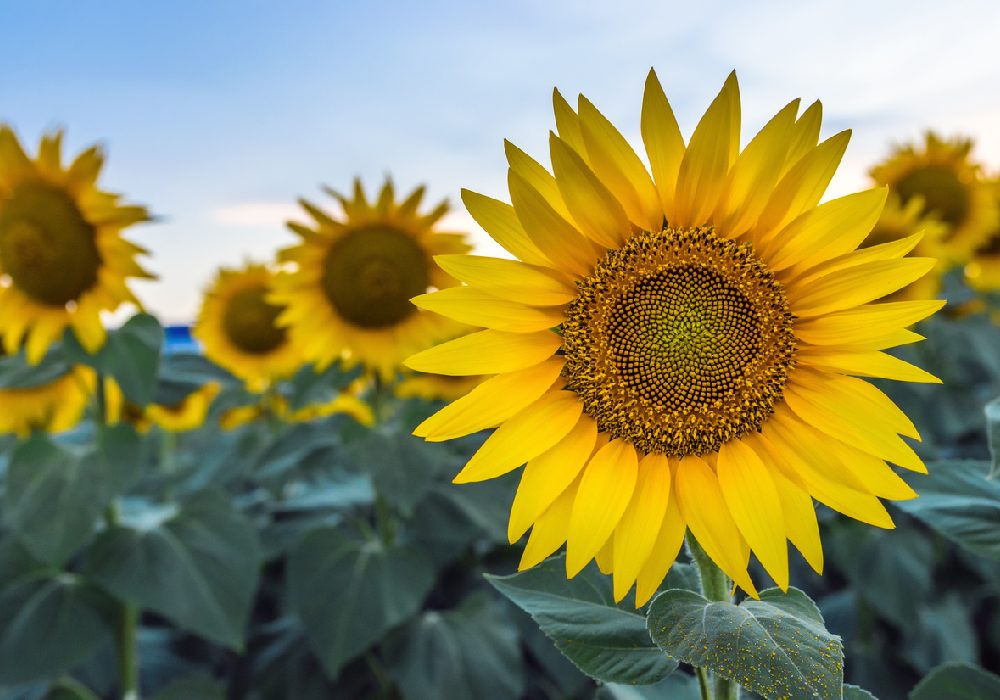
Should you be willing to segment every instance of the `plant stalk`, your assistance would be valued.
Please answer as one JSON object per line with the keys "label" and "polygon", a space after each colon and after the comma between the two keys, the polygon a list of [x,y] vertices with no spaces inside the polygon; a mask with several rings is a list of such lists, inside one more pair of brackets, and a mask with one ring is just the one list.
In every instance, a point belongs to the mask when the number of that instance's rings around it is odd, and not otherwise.
{"label": "plant stalk", "polygon": [[[698,568],[703,595],[708,601],[732,604],[732,583],[728,577],[712,560],[689,531],[686,538],[688,552]],[[697,675],[703,700],[740,700],[740,688],[739,684],[722,677],[716,673],[709,673],[705,668],[697,668]]]}
{"label": "plant stalk", "polygon": [[120,614],[119,626],[117,638],[117,649],[120,677],[120,687],[122,700],[139,700],[139,668],[137,648],[137,633],[139,614],[137,607],[131,604],[123,603]]}

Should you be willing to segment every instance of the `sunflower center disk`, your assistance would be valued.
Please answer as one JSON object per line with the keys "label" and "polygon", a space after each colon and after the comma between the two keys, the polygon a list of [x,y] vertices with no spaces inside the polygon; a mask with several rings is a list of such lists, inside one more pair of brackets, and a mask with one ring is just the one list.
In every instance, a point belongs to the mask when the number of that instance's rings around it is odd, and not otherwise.
{"label": "sunflower center disk", "polygon": [[566,384],[580,395],[586,412],[596,419],[601,430],[630,441],[640,452],[680,456],[714,452],[725,442],[760,427],[782,395],[785,378],[794,358],[795,340],[787,302],[780,284],[748,245],[718,238],[710,228],[639,233],[621,248],[607,252],[590,277],[578,283],[578,297],[568,305],[563,329]]}
{"label": "sunflower center disk", "polygon": [[328,253],[322,283],[327,297],[337,310],[347,321],[362,328],[375,329],[393,326],[403,321],[417,310],[409,299],[427,291],[429,280],[428,260],[418,242],[405,232],[387,227],[375,226],[353,230],[335,242]]}
{"label": "sunflower center disk", "polygon": [[0,201],[0,264],[15,287],[40,304],[59,307],[76,300],[96,283],[102,262],[97,246],[95,229],[83,216],[71,196],[59,188],[41,182],[27,182],[16,187],[9,198]]}
{"label": "sunflower center disk", "polygon": [[952,226],[958,226],[965,220],[969,207],[968,189],[953,169],[940,165],[927,165],[911,171],[901,178],[895,186],[904,204],[916,195],[923,198],[925,211],[934,213],[944,222]]}
{"label": "sunflower center disk", "polygon": [[286,330],[277,325],[277,319],[283,309],[266,301],[266,288],[250,288],[237,293],[231,298],[225,311],[223,321],[225,332],[232,343],[245,352],[251,354],[266,354],[276,349],[286,341]]}

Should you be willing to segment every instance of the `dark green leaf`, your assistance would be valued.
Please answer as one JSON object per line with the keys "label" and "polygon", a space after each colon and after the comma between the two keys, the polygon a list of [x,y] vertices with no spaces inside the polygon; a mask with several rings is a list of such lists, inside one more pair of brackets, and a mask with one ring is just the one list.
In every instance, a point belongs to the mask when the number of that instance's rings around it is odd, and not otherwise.
{"label": "dark green leaf", "polygon": [[924,604],[905,628],[907,632],[903,640],[902,656],[917,669],[925,673],[944,663],[974,663],[978,656],[976,633],[971,620],[969,600],[953,591],[930,604]]}
{"label": "dark green leaf", "polygon": [[370,474],[376,493],[404,515],[410,516],[444,466],[452,460],[450,454],[444,446],[426,442],[411,435],[391,428],[371,430],[365,438],[351,445],[350,454],[356,468]]}
{"label": "dark green leaf", "polygon": [[32,365],[27,362],[23,349],[15,354],[5,355],[0,347],[0,389],[14,389],[41,386],[52,382],[62,377],[70,370],[72,366],[62,349],[62,345],[57,343],[48,352],[41,362],[36,365]]}
{"label": "dark green leaf", "polygon": [[987,463],[972,461],[939,461],[928,464],[929,475],[907,474],[905,478],[921,497],[912,500],[896,502],[896,506],[917,518],[958,544],[981,556],[1000,559],[1000,482],[987,478],[988,468]]}
{"label": "dark green leaf", "polygon": [[45,700],[99,700],[99,696],[81,683],[70,677],[65,677],[60,679],[54,684],[45,697]]}
{"label": "dark green leaf", "polygon": [[91,538],[108,497],[101,473],[91,468],[91,463],[81,459],[43,436],[37,435],[16,447],[9,464],[3,511],[5,524],[34,555],[56,566],[60,566]]}
{"label": "dark green leaf", "polygon": [[290,554],[288,566],[290,605],[306,631],[314,650],[330,677],[335,678],[346,663],[376,642],[391,628],[413,616],[420,608],[434,581],[434,570],[429,560],[419,549],[406,545],[387,546],[378,541],[364,539],[344,529],[324,528],[308,534]]}
{"label": "dark green leaf", "polygon": [[633,686],[622,684],[608,684],[599,689],[594,700],[700,700],[701,696],[698,682],[695,677],[681,672],[672,674],[663,680],[653,685]]}
{"label": "dark green leaf", "polygon": [[561,555],[549,559],[534,568],[508,576],[486,576],[490,583],[517,605],[530,614],[561,651],[585,673],[604,682],[635,684],[649,684],[658,682],[676,669],[676,662],[666,657],[653,643],[646,630],[645,618],[626,604],[616,605],[613,598],[611,578],[601,575],[593,564],[571,580],[566,579],[565,558]]}
{"label": "dark green leaf", "polygon": [[98,609],[93,591],[89,591],[81,578],[70,574],[61,574],[53,577],[33,573],[9,582],[0,589],[0,668],[0,683],[21,683],[55,677],[94,654],[108,638],[108,631]]}
{"label": "dark green leaf", "polygon": [[101,585],[118,597],[165,616],[180,626],[235,649],[242,646],[246,620],[257,585],[259,564],[259,548],[255,527],[220,494],[204,492],[193,496],[168,517],[151,518],[141,527],[118,526],[102,534],[88,551],[86,571]]}
{"label": "dark green leaf", "polygon": [[207,674],[197,674],[174,681],[155,694],[152,700],[226,700],[226,690],[224,685]]}
{"label": "dark green leaf", "polygon": [[465,600],[454,610],[425,612],[394,634],[385,646],[385,654],[392,676],[406,700],[437,700],[448,697],[463,698],[517,699],[522,697],[524,682],[519,644],[516,629],[497,604],[481,594]]}
{"label": "dark green leaf", "polygon": [[651,636],[664,652],[677,659],[699,667],[705,667],[770,699],[781,698],[789,700],[829,700],[841,698],[843,679],[842,647],[839,638],[827,632],[816,605],[801,591],[791,588],[786,595],[777,589],[762,590],[760,601],[746,599],[740,606],[722,602],[711,602],[689,590],[669,590],[655,598],[649,609],[648,623]]}
{"label": "dark green leaf", "polygon": [[151,401],[157,381],[158,369],[164,336],[163,328],[154,317],[142,312],[129,319],[122,327],[109,332],[106,344],[94,355],[88,354],[80,345],[71,331],[67,331],[64,337],[67,353],[75,360],[93,367],[103,374],[114,377],[128,400],[143,407]]}
{"label": "dark green leaf", "polygon": [[855,685],[845,684],[844,687],[843,700],[878,700],[873,694]]}
{"label": "dark green leaf", "polygon": [[277,439],[258,459],[256,473],[259,478],[266,479],[279,477],[299,466],[305,459],[314,453],[337,444],[339,440],[337,433],[318,423],[300,423],[292,426]]}
{"label": "dark green leaf", "polygon": [[303,366],[287,383],[289,405],[293,411],[314,404],[325,403],[332,400],[360,375],[363,368],[359,365],[347,371],[340,364],[335,364],[318,373],[312,365]]}
{"label": "dark green leaf", "polygon": [[1000,697],[1000,677],[977,667],[963,664],[952,664],[937,668],[924,678],[911,692],[909,696],[910,700],[995,700]]}

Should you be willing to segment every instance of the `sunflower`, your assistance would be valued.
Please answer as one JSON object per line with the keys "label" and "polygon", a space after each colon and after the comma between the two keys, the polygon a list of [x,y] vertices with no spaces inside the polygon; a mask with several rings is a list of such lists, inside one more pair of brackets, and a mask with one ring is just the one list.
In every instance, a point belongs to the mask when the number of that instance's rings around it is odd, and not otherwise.
{"label": "sunflower", "polygon": [[[12,433],[24,438],[34,430],[43,430],[53,433],[63,432],[72,428],[80,422],[95,385],[95,373],[89,368],[77,365],[41,384],[33,386],[0,389],[0,434]],[[0,340],[0,359],[5,356],[4,344]]]}
{"label": "sunflower", "polygon": [[[1000,217],[996,224],[983,243],[976,251],[971,262],[965,267],[965,275],[969,285],[978,290],[988,292],[1000,292]],[[1000,209],[1000,176],[990,182],[998,209]]]}
{"label": "sunflower", "polygon": [[922,201],[924,210],[948,226],[948,231],[936,243],[935,255],[942,258],[942,264],[948,267],[967,262],[997,224],[998,212],[996,199],[988,183],[983,180],[980,165],[971,158],[972,140],[959,138],[946,140],[931,132],[927,132],[922,148],[911,144],[897,147],[887,160],[873,168],[870,173],[876,183],[887,185],[904,205],[915,199]]}
{"label": "sunflower", "polygon": [[68,326],[72,328],[84,349],[93,354],[105,343],[106,333],[100,315],[127,302],[140,305],[126,284],[128,277],[152,278],[135,260],[147,251],[121,237],[127,226],[150,219],[145,207],[121,204],[119,195],[99,190],[96,182],[103,164],[103,154],[97,146],[84,151],[66,168],[61,164],[61,131],[42,137],[37,157],[33,160],[26,155],[12,129],[0,123],[0,332],[8,348],[17,349],[24,343],[28,361],[36,365]]}
{"label": "sunflower", "polygon": [[464,396],[486,378],[477,376],[469,377],[458,377],[439,374],[418,372],[405,374],[392,391],[400,398],[415,398],[429,401],[440,400],[452,401]]}
{"label": "sunflower", "polygon": [[167,432],[176,433],[194,430],[202,426],[212,403],[221,390],[221,386],[215,382],[210,382],[200,387],[194,388],[180,399],[161,403],[155,402],[143,407],[137,405],[127,400],[117,383],[112,378],[104,378],[106,420],[110,426],[125,422],[133,425],[137,431],[145,433],[154,425]]}
{"label": "sunflower", "polygon": [[924,212],[923,198],[914,197],[902,205],[898,196],[890,192],[880,217],[861,246],[868,247],[905,239],[919,233],[923,237],[914,249],[914,254],[931,257],[937,259],[937,263],[933,271],[893,295],[893,299],[926,299],[935,297],[940,291],[942,278],[947,270],[947,265],[943,258],[947,256],[942,247],[948,231],[948,226],[931,215]]}
{"label": "sunflower", "polygon": [[461,233],[437,231],[435,226],[448,209],[446,201],[427,213],[418,212],[425,190],[419,187],[397,203],[392,182],[387,179],[374,202],[368,202],[360,181],[356,179],[351,199],[327,188],[327,192],[338,201],[344,213],[340,219],[305,200],[299,202],[314,222],[309,226],[289,221],[288,227],[303,239],[299,243],[280,252],[279,259],[291,268],[277,276],[273,300],[288,307],[278,321],[288,327],[294,342],[320,370],[337,360],[365,365],[389,381],[405,357],[447,337],[458,335],[465,325],[417,309],[409,299],[432,288],[454,287],[458,282],[435,265],[432,258],[437,254],[462,253],[471,250]]}
{"label": "sunflower", "polygon": [[240,269],[221,268],[210,288],[205,294],[198,318],[192,333],[202,344],[207,357],[243,380],[251,391],[264,391],[273,381],[292,375],[302,364],[302,358],[297,348],[291,341],[285,328],[278,325],[277,320],[284,308],[269,299],[275,275],[264,265],[249,264]]}
{"label": "sunflower", "polygon": [[297,423],[310,422],[335,415],[347,415],[363,426],[370,427],[375,423],[373,408],[350,388],[328,401],[293,410],[283,396],[276,394],[263,395],[255,405],[233,407],[225,411],[220,418],[220,426],[225,430],[233,430],[245,425],[265,418],[270,415],[283,421]]}
{"label": "sunflower", "polygon": [[916,495],[886,462],[921,473],[927,469],[901,436],[919,437],[913,425],[888,397],[862,377],[937,383],[934,376],[881,351],[920,337],[904,328],[942,307],[939,301],[871,303],[928,273],[935,261],[906,256],[920,236],[856,250],[879,218],[887,191],[874,189],[818,204],[850,138],[845,131],[817,144],[822,112],[818,102],[798,116],[799,100],[791,101],[740,151],[740,93],[733,73],[685,143],[665,94],[651,71],[642,107],[641,130],[652,174],[614,126],[582,95],[576,111],[555,91],[557,134],[549,135],[553,173],[508,143],[510,205],[470,191],[462,194],[470,213],[516,260],[452,254],[436,260],[466,285],[416,297],[414,304],[486,329],[419,353],[407,361],[414,370],[462,376],[496,375],[425,421],[414,433],[436,442],[499,426],[454,479],[458,484],[495,478],[526,463],[511,512],[508,535],[513,543],[531,528],[520,567],[531,567],[567,543],[567,575],[573,577],[594,557],[612,574],[618,601],[636,584],[636,604],[645,604],[663,580],[688,529],[716,564],[748,594],[757,595],[747,568],[751,549],[780,588],[788,587],[787,539],[818,572],[824,561],[812,498],[873,526],[894,527],[881,499],[908,499]]}

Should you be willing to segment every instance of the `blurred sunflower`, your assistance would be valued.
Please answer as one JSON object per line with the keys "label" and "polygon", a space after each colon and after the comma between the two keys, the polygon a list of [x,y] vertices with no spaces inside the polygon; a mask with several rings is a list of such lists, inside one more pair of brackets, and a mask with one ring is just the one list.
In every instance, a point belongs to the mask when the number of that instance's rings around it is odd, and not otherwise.
{"label": "blurred sunflower", "polygon": [[942,277],[947,270],[947,264],[944,259],[948,254],[941,249],[949,227],[931,215],[925,213],[922,197],[912,197],[904,206],[895,193],[890,192],[881,216],[861,246],[868,247],[906,239],[919,233],[922,237],[914,249],[914,254],[936,258],[937,262],[932,272],[917,280],[893,295],[892,299],[929,299],[935,297],[940,291]]}
{"label": "blurred sunflower", "polygon": [[202,343],[205,356],[243,380],[251,391],[264,391],[274,381],[291,375],[302,365],[302,358],[296,346],[291,342],[287,330],[277,324],[277,320],[284,308],[269,299],[275,275],[264,265],[249,264],[240,269],[220,269],[214,281],[205,294],[196,324],[191,332]]}
{"label": "blurred sunflower", "polygon": [[453,401],[465,395],[483,381],[485,377],[476,376],[470,377],[459,377],[440,374],[418,372],[404,374],[392,391],[400,398],[418,398],[430,401],[439,400]]}
{"label": "blurred sunflower", "polygon": [[291,269],[277,275],[273,300],[288,307],[279,320],[288,327],[294,343],[321,370],[336,360],[344,360],[350,365],[359,363],[379,373],[386,380],[393,378],[403,358],[443,338],[456,336],[465,325],[416,309],[409,299],[432,288],[450,288],[458,283],[433,263],[434,255],[470,251],[462,233],[436,231],[435,225],[448,210],[446,202],[425,214],[418,212],[425,190],[421,186],[397,203],[391,180],[386,179],[375,202],[369,202],[359,180],[355,180],[353,198],[326,189],[339,203],[344,213],[340,219],[305,200],[299,202],[313,220],[312,226],[289,222],[288,227],[302,238],[301,242],[280,252],[279,261],[290,264]]}
{"label": "blurred sunflower", "polygon": [[375,419],[372,407],[351,389],[348,390],[323,403],[309,405],[298,409],[292,409],[284,397],[277,394],[264,395],[255,405],[234,407],[224,412],[220,418],[220,425],[225,430],[233,430],[250,423],[272,416],[283,421],[297,423],[314,421],[336,415],[347,415],[366,427],[374,425]]}
{"label": "blurred sunflower", "polygon": [[919,437],[913,425],[885,394],[859,376],[934,383],[939,380],[881,350],[915,338],[905,327],[941,308],[938,301],[871,303],[928,273],[934,260],[905,257],[920,236],[856,250],[879,218],[887,192],[878,188],[818,204],[849,142],[846,131],[817,144],[822,110],[818,102],[798,117],[799,100],[789,103],[740,151],[740,99],[735,73],[727,81],[685,145],[665,93],[651,71],[642,107],[641,130],[653,175],[614,126],[582,95],[576,112],[555,92],[556,134],[549,135],[553,173],[508,143],[508,183],[513,206],[472,192],[462,193],[471,215],[518,260],[456,255],[440,256],[439,265],[468,285],[417,297],[414,304],[486,329],[419,353],[407,362],[415,370],[461,376],[496,375],[424,422],[415,432],[430,440],[446,440],[499,425],[455,479],[458,484],[495,478],[526,463],[511,514],[508,534],[512,542],[531,529],[520,567],[531,567],[567,542],[567,575],[573,576],[595,557],[613,572],[615,597],[621,600],[636,583],[636,604],[645,603],[661,583],[689,529],[707,553],[745,592],[757,594],[746,569],[751,549],[780,587],[788,586],[787,538],[819,572],[824,560],[811,497],[863,522],[890,529],[894,523],[879,499],[908,499],[916,495],[886,462],[923,473],[925,466],[901,436]]}
{"label": "blurred sunflower", "polygon": [[[24,438],[34,430],[43,430],[54,434],[71,429],[80,422],[95,386],[95,374],[91,369],[81,366],[75,366],[36,386],[0,389],[0,434],[12,433]],[[0,339],[0,359],[6,355],[4,344]]]}
{"label": "blurred sunflower", "polygon": [[911,144],[897,147],[887,160],[873,167],[870,173],[876,183],[886,185],[898,196],[904,206],[917,197],[922,200],[924,211],[938,219],[949,228],[937,243],[940,247],[937,254],[948,267],[967,262],[997,224],[998,212],[996,199],[988,183],[983,180],[980,165],[971,159],[972,140],[959,138],[946,140],[932,132],[927,132],[922,148]]}
{"label": "blurred sunflower", "polygon": [[178,433],[195,430],[203,425],[212,403],[222,388],[215,382],[210,382],[187,393],[180,397],[173,397],[170,401],[154,402],[144,407],[139,406],[127,400],[117,383],[111,378],[104,379],[106,421],[110,425],[115,425],[123,422],[131,424],[140,432],[147,432],[154,424],[166,432]]}
{"label": "blurred sunflower", "polygon": [[[965,267],[965,275],[970,286],[981,291],[996,292],[1000,291],[1000,217],[995,226],[985,239],[984,243],[976,251],[971,262]],[[1000,176],[990,182],[995,202],[1000,210]]]}
{"label": "blurred sunflower", "polygon": [[61,164],[61,132],[43,136],[37,157],[33,160],[26,155],[16,135],[8,126],[0,124],[0,334],[9,348],[18,349],[24,343],[28,361],[36,365],[49,347],[70,326],[86,351],[94,353],[104,344],[106,336],[100,312],[116,310],[122,303],[140,304],[126,285],[127,278],[153,278],[135,259],[146,250],[124,239],[121,234],[127,226],[150,219],[145,207],[121,204],[119,195],[98,190],[96,182],[103,164],[103,154],[97,146],[84,151],[66,168]]}

